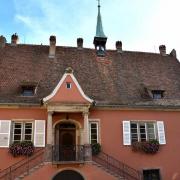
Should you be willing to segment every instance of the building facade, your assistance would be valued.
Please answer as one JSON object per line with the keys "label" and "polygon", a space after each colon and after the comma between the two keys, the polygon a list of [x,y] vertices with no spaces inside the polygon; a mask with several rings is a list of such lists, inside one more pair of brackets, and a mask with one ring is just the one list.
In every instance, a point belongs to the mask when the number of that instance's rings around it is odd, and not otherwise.
{"label": "building facade", "polygon": [[[160,53],[132,52],[123,50],[121,41],[116,42],[116,50],[106,50],[106,44],[107,38],[103,31],[100,9],[100,4],[98,10],[96,33],[94,40],[95,49],[83,48],[83,38],[77,38],[77,47],[70,47],[56,46],[56,36],[50,36],[50,46],[18,44],[18,34],[12,35],[11,43],[7,43],[4,37],[0,36],[0,179],[13,179],[17,178],[34,179],[41,177],[45,179],[80,179],[95,180],[100,178],[110,180],[122,178],[123,179],[180,180],[180,158],[179,154],[180,142],[178,138],[180,134],[179,128],[180,124],[180,64],[176,57],[175,49],[168,55],[164,44],[159,47]],[[35,148],[34,155],[27,157],[22,155],[13,157],[10,150],[13,144],[18,144],[23,141],[32,142]],[[99,155],[92,155],[93,147],[97,148],[100,143],[101,151]]]}

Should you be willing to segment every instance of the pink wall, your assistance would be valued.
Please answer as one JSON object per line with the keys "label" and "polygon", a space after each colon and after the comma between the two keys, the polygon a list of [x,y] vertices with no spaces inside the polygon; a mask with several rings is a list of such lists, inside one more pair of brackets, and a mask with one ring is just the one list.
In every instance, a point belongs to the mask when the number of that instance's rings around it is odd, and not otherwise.
{"label": "pink wall", "polygon": [[[62,84],[57,92],[54,97],[53,96],[51,100],[50,98],[50,102],[64,102],[69,103],[67,102],[75,103],[73,102],[86,103],[90,103],[85,99],[84,99],[80,92],[79,91],[79,90],[73,80],[70,76],[71,75],[68,75]],[[72,87],[69,89],[66,88],[66,82],[71,83]]]}
{"label": "pink wall", "polygon": [[47,118],[47,111],[46,109],[36,108],[13,108],[11,109],[7,108],[4,108],[0,109],[0,120],[4,120],[19,119],[29,119],[46,120]]}
{"label": "pink wall", "polygon": [[[179,139],[180,135],[180,131],[178,127],[180,127],[180,112],[170,112],[160,111],[162,112],[154,111],[102,111],[92,111],[90,114],[90,118],[100,119],[101,120],[100,124],[101,128],[101,139],[103,151],[115,157],[121,161],[126,163],[132,167],[139,169],[143,169],[158,168],[160,169],[163,180],[172,180],[170,179],[176,180],[180,179],[180,157],[179,153],[180,147],[180,143]],[[166,138],[166,145],[161,145],[158,153],[153,155],[136,152],[131,151],[131,146],[123,146],[123,139],[122,120],[151,120],[164,121]]]}
{"label": "pink wall", "polygon": [[[100,119],[101,140],[103,151],[113,156],[121,161],[126,163],[130,166],[140,170],[148,168],[158,168],[161,170],[161,174],[164,180],[176,180],[180,179],[180,157],[179,153],[180,147],[180,140],[179,142],[180,132],[179,128],[180,126],[180,112],[160,111],[151,111],[143,110],[139,111],[125,110],[91,110],[89,117],[90,118]],[[154,155],[145,154],[137,152],[132,152],[131,146],[123,146],[122,120],[153,120],[164,121],[166,138],[167,145],[161,145],[160,149],[158,153]],[[12,109],[0,109],[0,119],[47,119],[47,110],[38,108],[16,108]],[[0,169],[2,169],[19,160],[19,159],[11,157],[7,152],[8,150],[4,148],[0,148]],[[69,119],[73,119],[79,121],[83,126],[83,117],[81,113],[69,114]],[[66,112],[61,114],[54,114],[53,117],[54,122],[60,119],[66,119]]]}
{"label": "pink wall", "polygon": [[[0,109],[0,120],[7,120],[24,119],[28,120],[28,119],[46,120],[47,118],[47,111],[46,109],[34,108],[15,108],[11,109],[7,108],[2,108],[4,109]],[[0,169],[4,169],[17,162],[24,158],[25,157],[18,157],[14,158],[9,152],[8,154],[8,148],[0,148]]]}

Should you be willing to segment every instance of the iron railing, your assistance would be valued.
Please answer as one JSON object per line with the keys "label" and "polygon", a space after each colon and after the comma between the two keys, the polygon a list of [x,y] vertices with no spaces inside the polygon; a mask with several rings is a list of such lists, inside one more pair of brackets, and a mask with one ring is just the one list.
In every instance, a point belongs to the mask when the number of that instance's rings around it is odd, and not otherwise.
{"label": "iron railing", "polygon": [[5,169],[1,171],[0,172],[0,179],[3,180],[13,180],[21,175],[25,173],[28,175],[31,169],[36,166],[44,162],[44,148],[36,151],[32,156],[25,158],[22,160]]}
{"label": "iron railing", "polygon": [[101,154],[92,157],[93,161],[94,161],[98,164],[99,164],[110,171],[122,177],[127,180],[142,180],[142,173],[131,167],[122,162],[103,152],[99,153]]}
{"label": "iron railing", "polygon": [[82,145],[70,145],[64,146],[56,145],[51,148],[53,148],[52,151],[52,162],[73,161],[79,161],[83,162],[84,160],[84,146]]}

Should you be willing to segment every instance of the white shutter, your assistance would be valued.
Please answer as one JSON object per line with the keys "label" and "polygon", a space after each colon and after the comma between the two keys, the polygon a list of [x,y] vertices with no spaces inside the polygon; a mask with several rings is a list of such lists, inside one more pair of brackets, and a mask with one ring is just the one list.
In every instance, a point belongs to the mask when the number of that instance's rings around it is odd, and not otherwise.
{"label": "white shutter", "polygon": [[9,120],[0,120],[0,147],[9,147],[10,137],[10,133],[11,121]]}
{"label": "white shutter", "polygon": [[164,127],[164,122],[162,121],[157,121],[158,137],[160,145],[161,144],[166,144],[165,134]]}
{"label": "white shutter", "polygon": [[35,124],[34,137],[34,146],[37,147],[45,147],[45,120],[35,120]]}
{"label": "white shutter", "polygon": [[123,144],[126,145],[131,145],[131,141],[130,126],[130,121],[123,121]]}

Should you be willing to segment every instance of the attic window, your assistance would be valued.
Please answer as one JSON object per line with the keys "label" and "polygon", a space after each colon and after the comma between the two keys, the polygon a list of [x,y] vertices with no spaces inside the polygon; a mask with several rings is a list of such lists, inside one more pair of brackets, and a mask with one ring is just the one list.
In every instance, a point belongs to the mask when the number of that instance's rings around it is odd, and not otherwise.
{"label": "attic window", "polygon": [[35,92],[35,86],[29,86],[31,85],[27,86],[22,86],[22,90],[21,95],[24,96],[34,96]]}
{"label": "attic window", "polygon": [[153,99],[162,99],[164,96],[164,91],[162,90],[152,90]]}
{"label": "attic window", "polygon": [[66,87],[67,89],[71,89],[71,85],[72,86],[70,82],[66,82]]}

